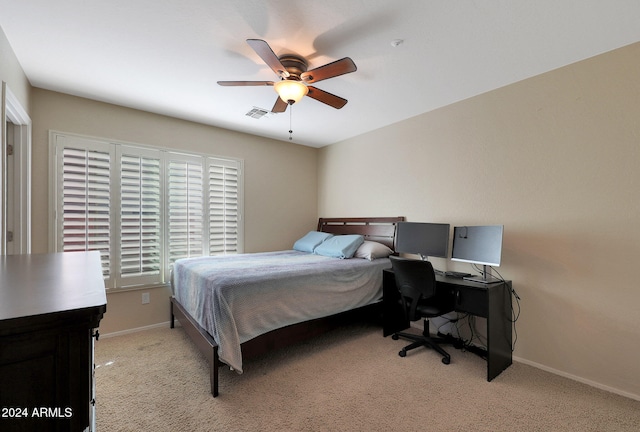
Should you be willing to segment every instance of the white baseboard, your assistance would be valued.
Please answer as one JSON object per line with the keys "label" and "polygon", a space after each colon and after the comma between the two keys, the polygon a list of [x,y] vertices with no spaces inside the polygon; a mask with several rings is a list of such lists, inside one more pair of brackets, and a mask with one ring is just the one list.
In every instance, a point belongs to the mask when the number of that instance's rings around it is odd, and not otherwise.
{"label": "white baseboard", "polygon": [[640,395],[638,395],[627,392],[611,387],[568,373],[528,360],[514,356],[513,360],[548,372],[557,375],[600,389],[606,391],[635,400],[640,401]]}
{"label": "white baseboard", "polygon": [[[513,356],[513,360],[545,371],[550,373],[570,379],[590,386],[596,388],[631,399],[640,401],[640,395],[633,394],[625,391],[604,385],[600,383],[558,370],[535,362],[518,357]],[[409,323],[411,327],[422,330],[422,323],[419,321]]]}
{"label": "white baseboard", "polygon": [[[169,328],[171,322],[167,321],[168,322],[164,322],[142,327],[130,329],[109,333],[104,334],[100,333],[100,338],[106,338],[129,334],[147,330],[164,327]],[[174,325],[179,326],[180,324],[177,319]]]}

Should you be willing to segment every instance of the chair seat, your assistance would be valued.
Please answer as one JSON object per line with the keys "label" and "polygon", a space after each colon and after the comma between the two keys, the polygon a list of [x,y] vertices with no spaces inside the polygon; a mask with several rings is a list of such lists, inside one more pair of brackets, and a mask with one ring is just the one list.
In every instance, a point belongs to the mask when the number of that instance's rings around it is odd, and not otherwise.
{"label": "chair seat", "polygon": [[437,306],[433,305],[428,305],[418,304],[416,309],[418,314],[422,317],[435,317],[443,315],[444,313],[451,312],[448,310],[446,311]]}
{"label": "chair seat", "polygon": [[[421,304],[419,303],[416,308],[416,318],[412,321],[416,321],[424,317],[432,318],[440,316],[453,310],[453,308],[449,308],[445,309],[441,308],[440,305],[426,304]],[[404,303],[400,299],[399,304],[404,308]]]}

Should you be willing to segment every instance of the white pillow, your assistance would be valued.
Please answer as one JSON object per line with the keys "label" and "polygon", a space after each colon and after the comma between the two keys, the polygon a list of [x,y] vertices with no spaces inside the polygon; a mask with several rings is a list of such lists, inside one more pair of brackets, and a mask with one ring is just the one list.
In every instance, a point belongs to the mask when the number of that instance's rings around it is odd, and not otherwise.
{"label": "white pillow", "polygon": [[386,258],[394,252],[390,248],[380,243],[372,241],[367,241],[365,240],[361,246],[355,251],[354,257],[359,258],[367,259],[371,261],[380,258]]}

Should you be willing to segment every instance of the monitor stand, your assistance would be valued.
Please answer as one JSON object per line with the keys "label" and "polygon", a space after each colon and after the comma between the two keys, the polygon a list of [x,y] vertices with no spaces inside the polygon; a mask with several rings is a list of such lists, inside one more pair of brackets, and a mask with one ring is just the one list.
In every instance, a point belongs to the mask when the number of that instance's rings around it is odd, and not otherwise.
{"label": "monitor stand", "polygon": [[463,277],[463,280],[466,280],[484,284],[490,284],[495,283],[502,282],[502,280],[494,277],[491,274],[491,266],[483,265],[482,275],[473,276],[469,276]]}

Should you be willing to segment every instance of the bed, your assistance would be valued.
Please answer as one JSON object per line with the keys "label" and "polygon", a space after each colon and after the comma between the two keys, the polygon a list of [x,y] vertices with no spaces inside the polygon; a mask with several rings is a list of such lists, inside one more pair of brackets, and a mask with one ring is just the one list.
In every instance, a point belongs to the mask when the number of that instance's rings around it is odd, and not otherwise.
{"label": "bed", "polygon": [[[274,252],[193,258],[177,261],[172,275],[171,324],[172,329],[176,318],[210,364],[210,388],[213,396],[218,397],[219,368],[224,364],[242,374],[243,360],[318,335],[351,320],[372,317],[380,314],[382,293],[382,269],[391,267],[388,258],[370,259],[355,258],[339,259],[298,250],[287,250]],[[365,241],[383,244],[393,250],[397,222],[404,221],[404,217],[380,218],[319,218],[317,231],[345,238],[351,235],[361,235]]]}

